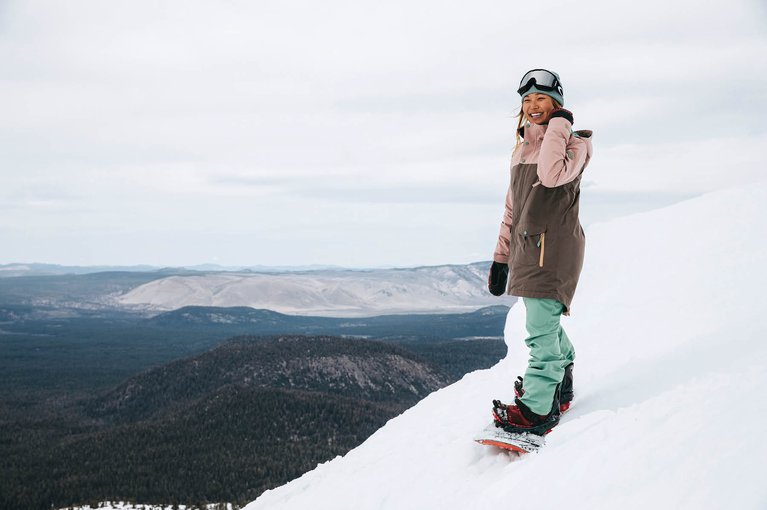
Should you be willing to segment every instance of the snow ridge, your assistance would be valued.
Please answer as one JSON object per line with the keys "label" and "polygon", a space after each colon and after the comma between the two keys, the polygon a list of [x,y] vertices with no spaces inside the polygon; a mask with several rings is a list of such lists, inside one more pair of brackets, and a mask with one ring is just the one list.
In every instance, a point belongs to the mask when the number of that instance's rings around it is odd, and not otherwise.
{"label": "snow ridge", "polygon": [[356,449],[257,499],[246,509],[451,509],[508,507],[521,508],[630,509],[665,508],[690,509],[767,509],[767,491],[762,472],[767,446],[763,436],[767,423],[767,405],[763,389],[767,383],[767,344],[763,317],[767,284],[767,240],[760,233],[767,214],[767,183],[715,192],[673,206],[592,226],[587,232],[586,263],[573,306],[573,316],[562,321],[577,350],[574,404],[540,453],[522,456],[475,444],[470,439],[488,422],[491,398],[511,399],[513,380],[526,366],[523,306],[512,307],[504,330],[510,354],[493,368],[468,374],[459,382],[434,393],[386,425]]}

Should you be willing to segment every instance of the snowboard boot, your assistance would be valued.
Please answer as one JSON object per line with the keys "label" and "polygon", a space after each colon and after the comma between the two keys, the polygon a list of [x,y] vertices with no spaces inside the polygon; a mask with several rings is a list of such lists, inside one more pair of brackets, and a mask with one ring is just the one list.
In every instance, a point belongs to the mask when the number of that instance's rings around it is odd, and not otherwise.
{"label": "snowboard boot", "polygon": [[565,367],[565,372],[560,389],[560,412],[564,412],[568,410],[574,397],[573,384],[573,372],[574,364],[571,363]]}
{"label": "snowboard boot", "polygon": [[548,415],[539,415],[531,411],[519,398],[515,398],[515,403],[510,405],[505,404],[498,400],[493,400],[493,415],[496,426],[504,429],[505,431],[515,433],[526,432],[542,436],[548,433],[559,423],[560,415],[559,411],[558,394],[554,398],[552,410]]}
{"label": "snowboard boot", "polygon": [[[574,364],[571,363],[565,367],[565,373],[560,388],[560,413],[566,412],[569,408],[574,396],[573,387],[573,372]],[[524,379],[519,375],[514,383],[515,396],[518,398],[524,395],[523,380]]]}

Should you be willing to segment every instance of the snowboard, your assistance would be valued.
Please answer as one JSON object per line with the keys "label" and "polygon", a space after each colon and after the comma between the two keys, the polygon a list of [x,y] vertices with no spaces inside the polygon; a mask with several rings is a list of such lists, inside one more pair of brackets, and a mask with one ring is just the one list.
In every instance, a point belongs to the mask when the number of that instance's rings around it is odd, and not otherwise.
{"label": "snowboard", "polygon": [[478,434],[474,438],[475,441],[483,445],[499,447],[500,448],[521,453],[531,453],[539,451],[545,445],[545,437],[527,432],[514,433],[508,432],[501,428],[496,426],[494,420]]}

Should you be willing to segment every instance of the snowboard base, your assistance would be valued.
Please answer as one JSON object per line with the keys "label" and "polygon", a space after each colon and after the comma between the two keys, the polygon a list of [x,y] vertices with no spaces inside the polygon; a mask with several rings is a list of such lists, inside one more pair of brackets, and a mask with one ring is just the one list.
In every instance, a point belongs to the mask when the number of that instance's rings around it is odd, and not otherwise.
{"label": "snowboard base", "polygon": [[516,433],[508,432],[497,426],[492,422],[473,438],[475,441],[483,445],[499,447],[500,448],[521,453],[531,453],[539,451],[545,444],[545,440],[543,436],[525,432]]}

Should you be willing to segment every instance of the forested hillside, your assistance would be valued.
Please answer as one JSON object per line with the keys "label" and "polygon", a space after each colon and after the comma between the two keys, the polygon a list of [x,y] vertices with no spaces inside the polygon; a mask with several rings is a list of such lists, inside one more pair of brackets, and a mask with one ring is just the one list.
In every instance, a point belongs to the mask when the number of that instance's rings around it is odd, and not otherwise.
{"label": "forested hillside", "polygon": [[360,444],[383,424],[435,390],[447,385],[469,371],[492,365],[506,353],[501,340],[396,343],[337,337],[282,336],[278,337],[238,337],[200,355],[168,363],[135,376],[95,397],[55,401],[42,412],[26,413],[23,407],[6,398],[0,404],[8,411],[0,421],[0,508],[46,508],[109,500],[197,504],[226,501],[243,503]]}

